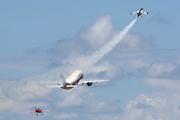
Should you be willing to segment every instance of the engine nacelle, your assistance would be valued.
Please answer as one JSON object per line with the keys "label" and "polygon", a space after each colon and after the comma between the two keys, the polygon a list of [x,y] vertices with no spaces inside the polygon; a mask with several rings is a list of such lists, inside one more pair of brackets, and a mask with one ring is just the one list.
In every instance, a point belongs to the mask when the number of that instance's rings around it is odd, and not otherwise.
{"label": "engine nacelle", "polygon": [[88,82],[87,85],[90,86],[94,83],[92,82]]}

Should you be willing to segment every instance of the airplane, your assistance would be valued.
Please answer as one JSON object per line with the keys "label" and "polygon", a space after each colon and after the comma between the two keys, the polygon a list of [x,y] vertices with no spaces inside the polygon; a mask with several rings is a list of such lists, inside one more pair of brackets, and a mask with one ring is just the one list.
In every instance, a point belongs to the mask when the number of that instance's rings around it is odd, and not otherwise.
{"label": "airplane", "polygon": [[[67,90],[71,89],[78,86],[78,85],[83,84],[87,84],[87,86],[90,86],[94,83],[102,82],[100,83],[107,81],[111,81],[109,80],[80,80],[83,78],[83,74],[81,70],[77,70],[71,74],[66,80],[63,75],[62,73],[61,76],[61,77],[63,81],[61,82],[55,81],[54,83],[53,81],[51,82],[52,81],[46,82],[34,82],[38,84],[39,83],[45,83],[58,84],[54,86],[45,86],[48,87],[61,88]],[[31,81],[30,83],[32,83]]]}
{"label": "airplane", "polygon": [[43,110],[39,108],[37,109],[35,106],[35,110],[27,111],[25,112],[30,113],[38,113],[36,114],[37,116],[39,112],[40,114],[41,113],[42,116],[43,114],[43,112],[50,112],[52,110]]}
{"label": "airplane", "polygon": [[135,12],[130,13],[133,14],[137,13],[137,16],[134,17],[138,18],[136,17],[143,17],[141,15],[143,14],[141,13],[148,14],[150,13],[143,11],[143,8],[141,8],[141,9]]}

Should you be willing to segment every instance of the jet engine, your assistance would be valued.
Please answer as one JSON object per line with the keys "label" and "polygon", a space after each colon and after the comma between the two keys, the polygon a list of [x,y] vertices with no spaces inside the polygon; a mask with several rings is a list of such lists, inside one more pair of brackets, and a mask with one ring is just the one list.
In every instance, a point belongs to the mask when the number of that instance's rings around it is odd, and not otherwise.
{"label": "jet engine", "polygon": [[90,86],[94,83],[92,82],[88,82],[87,85]]}

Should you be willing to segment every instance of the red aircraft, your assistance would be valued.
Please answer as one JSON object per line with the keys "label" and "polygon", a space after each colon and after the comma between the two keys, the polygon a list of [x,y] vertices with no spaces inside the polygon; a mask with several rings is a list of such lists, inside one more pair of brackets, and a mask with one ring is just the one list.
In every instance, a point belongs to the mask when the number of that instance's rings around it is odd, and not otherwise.
{"label": "red aircraft", "polygon": [[41,113],[42,116],[43,114],[43,112],[50,112],[52,110],[43,110],[39,108],[37,109],[35,106],[35,110],[27,111],[25,112],[30,113],[38,113],[36,114],[37,116],[39,112],[40,114]]}

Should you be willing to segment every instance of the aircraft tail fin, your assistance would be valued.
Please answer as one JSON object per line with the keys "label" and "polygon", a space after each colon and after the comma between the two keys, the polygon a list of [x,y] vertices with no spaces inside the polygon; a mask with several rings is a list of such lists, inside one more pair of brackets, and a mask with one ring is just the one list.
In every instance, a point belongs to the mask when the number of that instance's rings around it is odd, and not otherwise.
{"label": "aircraft tail fin", "polygon": [[62,73],[62,70],[60,68],[60,72],[62,80],[62,85],[65,86],[66,85],[66,81]]}

